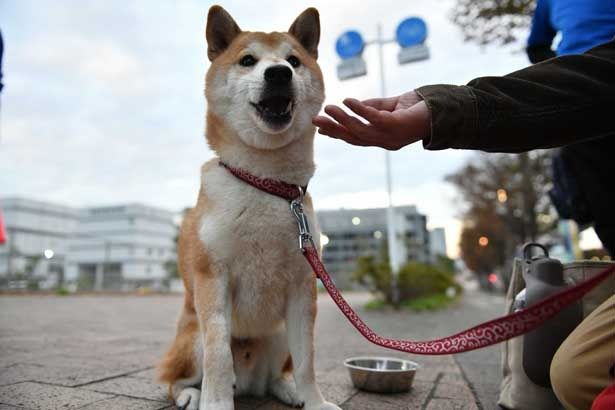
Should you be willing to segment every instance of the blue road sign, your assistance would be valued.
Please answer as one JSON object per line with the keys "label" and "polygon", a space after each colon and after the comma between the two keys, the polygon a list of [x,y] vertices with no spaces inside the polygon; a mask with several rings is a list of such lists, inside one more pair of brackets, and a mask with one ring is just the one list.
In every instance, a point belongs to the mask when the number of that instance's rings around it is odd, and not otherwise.
{"label": "blue road sign", "polygon": [[396,40],[401,47],[408,47],[424,43],[427,36],[427,26],[424,20],[418,17],[411,17],[403,20],[398,26],[396,30]]}
{"label": "blue road sign", "polygon": [[337,40],[335,47],[337,53],[343,60],[348,59],[361,54],[363,50],[365,44],[362,37],[359,32],[352,30],[344,32]]}

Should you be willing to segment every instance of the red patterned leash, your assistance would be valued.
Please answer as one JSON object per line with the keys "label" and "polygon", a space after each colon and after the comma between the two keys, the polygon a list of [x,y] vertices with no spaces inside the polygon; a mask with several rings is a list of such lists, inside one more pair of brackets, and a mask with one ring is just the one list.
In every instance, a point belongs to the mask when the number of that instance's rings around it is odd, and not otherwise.
{"label": "red patterned leash", "polygon": [[574,286],[570,287],[527,308],[476,326],[453,335],[440,339],[428,341],[416,341],[389,339],[379,336],[360,318],[343,297],[334,284],[319,258],[316,248],[311,246],[302,248],[304,255],[334,301],[342,312],[354,326],[366,339],[375,344],[386,348],[411,353],[425,355],[440,355],[462,353],[496,344],[526,333],[536,328],[566,307],[579,299],[610,275],[615,272],[615,265],[608,268],[599,274]]}
{"label": "red patterned leash", "polygon": [[220,163],[235,176],[258,189],[290,201],[290,208],[297,221],[299,229],[299,246],[311,267],[341,311],[359,332],[370,342],[385,348],[421,355],[441,355],[461,353],[493,345],[524,334],[536,328],[569,305],[575,302],[609,276],[615,272],[615,264],[599,274],[576,285],[568,288],[531,306],[511,314],[498,318],[444,338],[428,341],[414,341],[383,338],[377,334],[360,318],[343,297],[331,279],[320,259],[312,238],[302,204],[304,192],[304,188],[279,181],[254,176],[246,171]]}

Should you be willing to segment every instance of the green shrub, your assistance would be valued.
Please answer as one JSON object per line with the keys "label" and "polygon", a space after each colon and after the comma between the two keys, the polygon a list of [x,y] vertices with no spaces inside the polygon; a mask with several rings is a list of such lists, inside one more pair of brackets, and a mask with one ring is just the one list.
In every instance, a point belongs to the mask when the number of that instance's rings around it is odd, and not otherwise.
{"label": "green shrub", "polygon": [[428,296],[419,298],[406,301],[402,303],[403,307],[411,310],[419,312],[424,311],[428,311],[441,309],[446,307],[454,301],[457,300],[457,296],[450,297],[445,294],[436,294]]}
{"label": "green shrub", "polygon": [[399,284],[400,300],[404,301],[426,296],[437,294],[444,294],[449,287],[458,287],[451,274],[443,272],[432,266],[419,263],[409,263],[402,266],[399,273]]}
{"label": "green shrub", "polygon": [[28,280],[27,287],[28,290],[33,291],[37,291],[40,289],[39,282],[38,280],[32,279],[33,280]]}
{"label": "green shrub", "polygon": [[65,296],[70,294],[69,290],[67,288],[63,287],[60,287],[56,289],[55,293],[59,296]]}
{"label": "green shrub", "polygon": [[[400,304],[418,299],[435,295],[442,295],[446,298],[445,292],[452,287],[457,293],[461,293],[461,288],[454,280],[452,273],[442,271],[433,266],[425,264],[412,262],[402,266],[399,272],[398,281]],[[393,303],[391,284],[392,278],[390,266],[387,261],[377,263],[373,256],[366,256],[358,260],[357,269],[354,274],[354,279],[379,296],[388,304]]]}
{"label": "green shrub", "polygon": [[379,310],[383,309],[387,306],[385,301],[379,298],[375,299],[373,299],[367,302],[364,306],[365,309],[369,311],[372,310]]}

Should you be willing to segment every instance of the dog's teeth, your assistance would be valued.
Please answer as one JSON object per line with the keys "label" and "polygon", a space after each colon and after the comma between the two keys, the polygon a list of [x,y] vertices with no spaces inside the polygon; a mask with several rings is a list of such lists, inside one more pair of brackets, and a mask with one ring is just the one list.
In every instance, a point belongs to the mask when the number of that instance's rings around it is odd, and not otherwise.
{"label": "dog's teeth", "polygon": [[289,113],[292,108],[292,102],[289,102],[284,113],[287,114],[285,113]]}

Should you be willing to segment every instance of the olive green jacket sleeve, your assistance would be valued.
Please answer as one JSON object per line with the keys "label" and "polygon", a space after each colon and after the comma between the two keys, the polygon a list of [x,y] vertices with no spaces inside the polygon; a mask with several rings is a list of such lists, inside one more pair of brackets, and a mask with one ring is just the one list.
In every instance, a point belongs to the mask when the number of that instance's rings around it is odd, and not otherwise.
{"label": "olive green jacket sleeve", "polygon": [[554,58],[502,77],[486,77],[474,79],[465,86],[445,85],[432,85],[415,90],[424,100],[432,113],[431,135],[423,140],[425,149],[434,150],[450,148],[482,150],[492,152],[519,152],[540,148],[549,148],[601,137],[615,137],[615,40],[580,55],[571,55]]}

